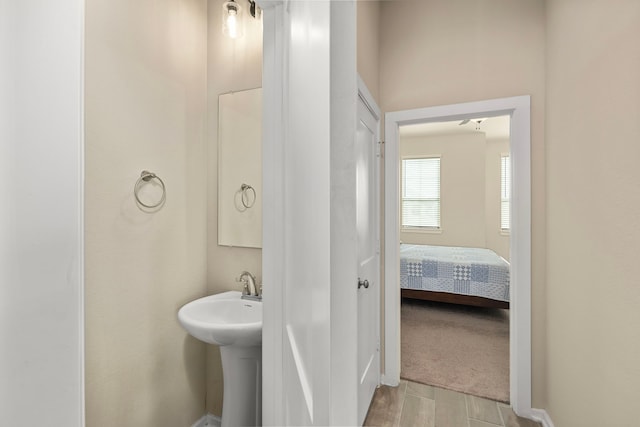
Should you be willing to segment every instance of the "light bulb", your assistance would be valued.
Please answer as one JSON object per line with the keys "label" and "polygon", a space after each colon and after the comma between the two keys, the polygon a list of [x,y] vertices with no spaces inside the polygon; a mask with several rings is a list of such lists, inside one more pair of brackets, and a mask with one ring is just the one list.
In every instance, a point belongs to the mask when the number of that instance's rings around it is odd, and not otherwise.
{"label": "light bulb", "polygon": [[233,39],[241,37],[243,35],[242,26],[242,9],[234,0],[223,3],[223,33],[227,36]]}
{"label": "light bulb", "polygon": [[238,37],[237,18],[237,13],[234,11],[229,11],[229,13],[227,17],[227,23],[228,35],[232,38],[236,38]]}

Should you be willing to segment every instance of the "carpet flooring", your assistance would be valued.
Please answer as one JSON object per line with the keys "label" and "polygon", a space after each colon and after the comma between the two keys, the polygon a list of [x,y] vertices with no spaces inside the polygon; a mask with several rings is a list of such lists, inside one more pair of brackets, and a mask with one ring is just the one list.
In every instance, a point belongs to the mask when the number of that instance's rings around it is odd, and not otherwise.
{"label": "carpet flooring", "polygon": [[481,308],[407,299],[403,299],[401,307],[401,377],[407,380],[440,387],[502,402],[509,403],[509,310]]}

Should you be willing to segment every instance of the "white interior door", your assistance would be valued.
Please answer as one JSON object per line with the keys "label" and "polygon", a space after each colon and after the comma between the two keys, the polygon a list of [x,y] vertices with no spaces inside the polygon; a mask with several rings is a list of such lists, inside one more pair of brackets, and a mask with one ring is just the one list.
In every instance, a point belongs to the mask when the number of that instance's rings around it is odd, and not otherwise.
{"label": "white interior door", "polygon": [[379,121],[360,95],[358,102],[358,122],[356,138],[357,206],[358,277],[359,276],[357,301],[358,323],[358,416],[359,426],[363,423],[374,392],[379,382],[380,365],[379,358],[379,300],[380,296],[379,275],[380,264],[379,259],[379,176],[378,168],[379,146]]}

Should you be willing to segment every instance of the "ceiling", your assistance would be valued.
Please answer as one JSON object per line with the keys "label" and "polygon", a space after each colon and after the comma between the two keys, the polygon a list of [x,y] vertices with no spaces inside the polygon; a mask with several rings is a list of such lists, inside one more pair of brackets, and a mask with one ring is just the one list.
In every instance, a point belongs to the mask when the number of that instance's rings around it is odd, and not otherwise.
{"label": "ceiling", "polygon": [[505,139],[509,139],[510,120],[510,116],[499,116],[484,119],[479,125],[472,119],[468,123],[461,125],[461,120],[410,125],[405,125],[400,127],[400,135],[406,137],[429,136],[448,134],[461,134],[481,132],[486,134],[486,140]]}

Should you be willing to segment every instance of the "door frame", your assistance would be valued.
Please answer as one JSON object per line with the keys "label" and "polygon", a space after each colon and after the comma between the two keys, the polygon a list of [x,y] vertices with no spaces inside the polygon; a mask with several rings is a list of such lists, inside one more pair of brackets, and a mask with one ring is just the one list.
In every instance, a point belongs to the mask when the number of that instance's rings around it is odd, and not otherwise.
{"label": "door frame", "polygon": [[262,126],[263,199],[272,203],[263,203],[263,224],[269,224],[268,228],[263,225],[262,274],[264,283],[270,287],[263,295],[262,396],[263,425],[284,425],[283,343],[283,328],[284,292],[283,288],[285,251],[284,244],[284,177],[281,171],[285,168],[281,142],[284,137],[283,121],[284,117],[283,83],[284,67],[283,1],[258,0],[258,5],[263,11],[263,118]]}
{"label": "door frame", "polygon": [[381,345],[381,324],[380,320],[382,291],[383,291],[381,276],[382,261],[381,256],[382,245],[381,238],[381,225],[382,221],[380,208],[380,200],[382,195],[381,170],[381,145],[380,141],[381,129],[381,120],[382,116],[381,111],[374,98],[359,74],[358,76],[358,97],[371,114],[376,121],[376,128],[377,146],[375,150],[376,154],[376,160],[374,165],[371,165],[374,169],[376,186],[374,190],[376,197],[375,204],[379,209],[375,212],[376,218],[376,232],[377,271],[376,282],[379,287],[375,300],[374,312],[376,313],[376,317],[374,325],[377,349],[377,365],[373,367],[377,375],[377,384],[380,385],[381,381],[381,361],[382,357],[380,343]]}
{"label": "door frame", "polygon": [[[0,234],[2,242],[0,253],[0,339],[3,346],[0,358],[0,425],[26,425],[31,417],[34,390],[46,397],[38,402],[38,408],[50,425],[81,427],[85,426],[85,259],[84,188],[85,112],[85,50],[84,46],[85,0],[27,3],[11,0],[0,5],[0,59],[2,63],[0,73],[0,169],[2,176],[0,190],[3,206],[0,210]],[[52,201],[54,209],[47,209]]]}
{"label": "door frame", "polygon": [[470,119],[478,117],[510,115],[510,151],[512,170],[512,178],[510,256],[511,268],[510,307],[510,400],[514,411],[521,416],[531,416],[531,165],[530,156],[530,96],[520,96],[391,112],[385,114],[385,227],[384,238],[385,258],[384,262],[385,272],[384,326],[385,334],[385,369],[382,379],[383,384],[398,385],[400,378],[400,307],[399,260],[399,126],[413,124]]}

